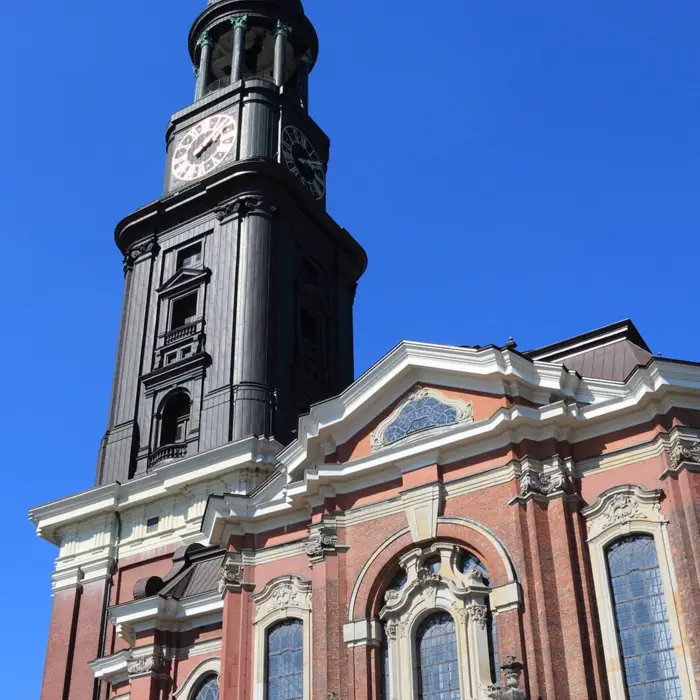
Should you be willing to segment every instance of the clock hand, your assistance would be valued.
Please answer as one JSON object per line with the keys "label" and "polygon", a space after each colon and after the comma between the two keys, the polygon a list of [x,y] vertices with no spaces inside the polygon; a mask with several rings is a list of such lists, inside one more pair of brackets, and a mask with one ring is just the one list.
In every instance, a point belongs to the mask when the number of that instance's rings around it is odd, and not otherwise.
{"label": "clock hand", "polygon": [[224,124],[224,126],[219,128],[218,131],[211,135],[198,150],[194,153],[194,157],[197,158],[210,146],[215,142],[219,140],[223,134],[224,130],[227,128],[228,124]]}

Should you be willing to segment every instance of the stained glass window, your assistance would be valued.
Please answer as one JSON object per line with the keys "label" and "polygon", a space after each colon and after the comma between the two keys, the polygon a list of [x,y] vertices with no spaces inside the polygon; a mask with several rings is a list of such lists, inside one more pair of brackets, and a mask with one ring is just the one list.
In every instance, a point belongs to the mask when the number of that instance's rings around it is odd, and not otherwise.
{"label": "stained glass window", "polygon": [[191,696],[192,700],[219,700],[219,682],[218,677],[214,675],[210,675],[205,678],[197,688],[194,694]]}
{"label": "stained glass window", "polygon": [[624,676],[629,700],[681,700],[682,696],[663,589],[653,537],[646,535],[633,535],[614,542],[607,550],[607,558],[618,637],[623,663]]}
{"label": "stained glass window", "polygon": [[419,698],[426,700],[460,700],[460,693],[455,624],[454,619],[447,613],[440,612],[431,615],[422,622],[417,632],[416,639],[419,683]]}
{"label": "stained glass window", "polygon": [[302,700],[303,696],[303,624],[300,620],[292,619],[277,624],[268,631],[267,642],[266,685],[267,691],[266,700]]}
{"label": "stained glass window", "polygon": [[384,432],[383,444],[387,445],[397,441],[411,434],[434,427],[451,425],[458,423],[458,410],[454,407],[443,403],[436,398],[430,395],[410,402],[405,405],[396,419]]}

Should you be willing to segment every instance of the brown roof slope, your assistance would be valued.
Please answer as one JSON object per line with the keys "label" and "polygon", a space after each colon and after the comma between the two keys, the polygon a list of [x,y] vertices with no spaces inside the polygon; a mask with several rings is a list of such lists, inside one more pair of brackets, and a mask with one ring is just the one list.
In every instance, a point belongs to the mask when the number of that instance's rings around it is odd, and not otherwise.
{"label": "brown roof slope", "polygon": [[568,369],[573,370],[585,377],[614,381],[623,382],[636,367],[646,365],[652,357],[652,353],[632,322],[628,319],[524,354],[534,360],[542,360],[564,365]]}

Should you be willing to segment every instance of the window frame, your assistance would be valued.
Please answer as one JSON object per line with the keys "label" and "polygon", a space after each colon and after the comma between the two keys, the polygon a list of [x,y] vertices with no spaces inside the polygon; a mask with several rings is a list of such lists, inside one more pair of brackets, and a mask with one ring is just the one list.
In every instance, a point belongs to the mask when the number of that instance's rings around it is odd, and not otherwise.
{"label": "window frame", "polygon": [[615,619],[615,611],[607,559],[607,548],[616,541],[635,534],[652,536],[654,542],[668,616],[668,622],[676,655],[677,669],[684,700],[696,700],[689,656],[681,635],[679,615],[674,594],[677,586],[671,554],[671,547],[667,529],[668,521],[660,511],[660,502],[664,492],[660,490],[653,491],[640,486],[624,485],[609,489],[599,496],[595,503],[582,511],[589,529],[588,544],[610,695],[610,700],[627,700],[628,696],[623,668],[623,662]]}
{"label": "window frame", "polygon": [[[410,551],[399,560],[399,566],[407,571],[408,582],[399,592],[386,598],[387,603],[380,612],[379,617],[386,625],[389,665],[389,681],[392,697],[417,698],[419,685],[419,657],[416,633],[425,619],[434,613],[447,613],[455,620],[460,698],[479,697],[482,688],[492,684],[488,634],[486,622],[487,604],[491,591],[489,587],[457,570],[457,562],[463,551],[459,546],[448,543],[437,543],[426,549],[418,548]],[[429,571],[422,565],[436,555],[440,555],[442,564],[439,573]]]}
{"label": "window frame", "polygon": [[302,675],[303,679],[303,700],[311,700],[311,665],[312,635],[311,583],[295,575],[285,575],[270,581],[261,592],[253,596],[255,605],[254,632],[254,649],[253,700],[267,700],[267,683],[268,657],[267,653],[268,631],[278,623],[292,618],[302,622],[303,655]]}
{"label": "window frame", "polygon": [[219,683],[221,678],[221,661],[220,657],[211,657],[204,660],[192,670],[185,680],[173,694],[173,700],[194,700],[194,693],[199,689],[200,683],[204,680],[206,676],[215,675],[219,678]]}

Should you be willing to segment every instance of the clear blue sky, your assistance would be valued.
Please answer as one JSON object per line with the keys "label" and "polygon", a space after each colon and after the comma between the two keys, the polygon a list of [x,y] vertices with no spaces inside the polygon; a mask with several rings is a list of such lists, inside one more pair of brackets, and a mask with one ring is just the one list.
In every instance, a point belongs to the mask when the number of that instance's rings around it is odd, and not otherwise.
{"label": "clear blue sky", "polygon": [[[693,0],[623,0],[576,3],[551,0],[422,3],[415,0],[306,0],[307,11],[321,36],[321,58],[312,77],[312,115],[333,139],[328,209],[365,247],[371,260],[356,303],[356,369],[359,374],[403,338],[454,344],[503,344],[511,334],[524,350],[631,316],[655,352],[700,361],[698,318],[700,114],[700,4]],[[1,355],[7,399],[2,405],[4,505],[0,512],[3,560],[0,582],[0,657],[10,661],[12,673],[3,673],[3,693],[14,700],[35,700],[39,693],[49,615],[53,547],[38,540],[25,516],[29,507],[92,486],[97,446],[105,428],[123,283],[121,257],[113,243],[113,227],[122,216],[160,195],[164,164],[164,130],[170,114],[192,101],[193,77],[186,49],[187,31],[205,0],[36,1],[4,3],[0,47],[3,81],[1,189],[4,245],[17,253],[4,259]]]}

